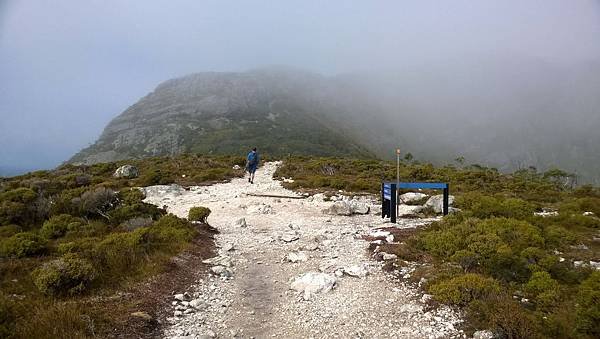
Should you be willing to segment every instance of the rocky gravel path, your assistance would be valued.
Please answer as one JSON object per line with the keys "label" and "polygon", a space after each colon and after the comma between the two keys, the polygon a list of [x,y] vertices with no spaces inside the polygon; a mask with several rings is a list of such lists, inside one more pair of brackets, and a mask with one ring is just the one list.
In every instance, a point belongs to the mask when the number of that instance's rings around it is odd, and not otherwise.
{"label": "rocky gravel path", "polygon": [[[192,187],[188,192],[177,186],[155,186],[146,188],[147,202],[168,207],[168,211],[185,218],[189,209],[194,206],[207,206],[213,211],[207,222],[221,232],[216,237],[220,255],[210,260],[212,271],[208,278],[200,278],[186,291],[175,291],[172,314],[163,336],[171,338],[351,338],[434,338],[463,337],[457,327],[461,318],[446,306],[431,310],[423,303],[428,297],[416,288],[403,283],[381,269],[382,263],[372,259],[366,249],[370,243],[362,239],[363,235],[376,233],[378,228],[393,226],[374,214],[344,216],[323,214],[323,210],[331,207],[335,202],[324,201],[320,195],[303,199],[295,199],[251,196],[247,194],[261,194],[291,196],[296,194],[284,188],[272,178],[278,163],[267,163],[258,170],[254,185],[241,178],[207,187]],[[406,219],[394,227],[419,227],[432,221],[426,220]],[[374,201],[363,198],[357,204],[377,209]]]}

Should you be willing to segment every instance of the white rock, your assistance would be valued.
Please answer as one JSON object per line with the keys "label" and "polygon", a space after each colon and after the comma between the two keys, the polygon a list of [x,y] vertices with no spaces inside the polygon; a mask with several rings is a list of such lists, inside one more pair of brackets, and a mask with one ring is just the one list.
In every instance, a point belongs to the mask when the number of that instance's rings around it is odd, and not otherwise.
{"label": "white rock", "polygon": [[125,165],[120,167],[114,172],[113,176],[119,178],[135,178],[139,176],[139,171],[137,167],[130,165]]}
{"label": "white rock", "polygon": [[183,301],[185,300],[184,295],[185,294],[175,294],[174,297],[176,300]]}
{"label": "white rock", "polygon": [[423,193],[409,192],[404,194],[400,195],[400,201],[407,203],[419,201],[429,196]]}
{"label": "white rock", "polygon": [[223,252],[227,252],[235,250],[234,249],[234,244],[232,243],[224,243],[222,246],[222,248]]}
{"label": "white rock", "polygon": [[421,312],[423,308],[422,306],[414,304],[402,304],[404,305],[400,306],[399,311],[403,313],[414,313]]}
{"label": "white rock", "polygon": [[412,205],[405,205],[403,204],[398,206],[398,212],[397,216],[400,217],[412,216],[416,215],[424,210],[425,208],[424,206]]}
{"label": "white rock", "polygon": [[291,252],[286,256],[286,260],[293,263],[302,262],[306,262],[308,259],[308,255],[304,252]]}
{"label": "white rock", "polygon": [[385,260],[394,260],[398,258],[399,257],[395,254],[391,254],[384,252],[382,252],[382,259]]}
{"label": "white rock", "polygon": [[363,265],[351,265],[353,266],[346,267],[343,269],[344,273],[350,276],[361,278],[363,278],[367,276],[369,272],[368,271]]}
{"label": "white rock", "polygon": [[292,223],[290,223],[288,224],[288,228],[289,228],[293,230],[299,230],[300,228],[299,226]]}
{"label": "white rock", "polygon": [[236,165],[233,166],[233,169],[235,170],[239,170],[242,168],[240,166],[236,164]]}
{"label": "white rock", "polygon": [[316,242],[311,242],[303,246],[303,250],[304,249],[308,251],[314,251],[318,249],[319,249],[319,244]]}
{"label": "white rock", "polygon": [[291,289],[302,293],[305,300],[309,300],[314,294],[319,293],[325,293],[329,291],[335,287],[337,280],[335,276],[330,274],[317,272],[308,272],[301,276],[296,278],[291,284]]}
{"label": "white rock", "polygon": [[588,212],[584,212],[583,215],[586,216],[592,216],[596,215],[592,212],[586,211]]}
{"label": "white rock", "polygon": [[233,225],[235,227],[247,227],[246,219],[244,218],[240,218],[235,221]]}
{"label": "white rock", "polygon": [[196,309],[203,309],[207,307],[206,303],[203,300],[199,299],[193,299],[189,304],[190,306]]}
{"label": "white rock", "polygon": [[273,210],[271,206],[266,204],[257,204],[259,205],[255,205],[248,207],[247,213],[260,215],[261,214],[272,214]]}
{"label": "white rock", "polygon": [[[436,195],[431,197],[430,197],[424,206],[426,207],[430,207],[437,213],[442,213],[443,211],[443,195]],[[448,198],[449,206],[453,205],[454,200],[454,196],[453,195],[449,195],[449,200]]]}
{"label": "white rock", "polygon": [[368,214],[370,210],[370,207],[365,203],[360,202],[356,201],[352,201],[349,203],[352,214]]}
{"label": "white rock", "polygon": [[183,315],[183,312],[181,311],[175,311],[174,314],[175,317],[178,317]]}
{"label": "white rock", "polygon": [[593,261],[589,261],[589,265],[593,268],[597,270],[600,270],[600,262]]}
{"label": "white rock", "polygon": [[488,330],[481,330],[473,333],[473,339],[492,339],[495,337],[493,332]]}
{"label": "white rock", "polygon": [[283,235],[281,235],[280,239],[285,242],[287,243],[295,241],[299,239],[299,237],[297,234],[293,233],[287,233]]}
{"label": "white rock", "polygon": [[204,260],[203,259],[203,263],[218,266],[232,267],[233,265],[231,258],[227,256],[219,256]]}
{"label": "white rock", "polygon": [[322,211],[324,214],[337,215],[349,216],[352,215],[352,209],[349,203],[344,201],[335,201],[329,208],[325,209]]}

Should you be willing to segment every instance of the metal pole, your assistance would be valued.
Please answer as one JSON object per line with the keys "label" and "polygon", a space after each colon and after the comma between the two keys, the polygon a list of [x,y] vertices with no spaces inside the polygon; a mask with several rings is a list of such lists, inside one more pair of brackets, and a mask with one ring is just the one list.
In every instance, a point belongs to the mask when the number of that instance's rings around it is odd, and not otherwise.
{"label": "metal pole", "polygon": [[[398,194],[399,182],[399,174],[400,156],[400,148],[396,149],[397,159],[397,176],[396,191],[396,195]],[[396,215],[398,215],[399,209],[399,204],[398,206],[399,200],[400,200],[398,196],[396,196],[396,207],[395,205],[396,211]]]}

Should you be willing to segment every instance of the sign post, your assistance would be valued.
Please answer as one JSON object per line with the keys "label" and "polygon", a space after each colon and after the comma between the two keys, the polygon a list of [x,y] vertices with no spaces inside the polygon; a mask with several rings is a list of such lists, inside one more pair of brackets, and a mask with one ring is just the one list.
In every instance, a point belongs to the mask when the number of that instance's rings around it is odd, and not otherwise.
{"label": "sign post", "polygon": [[[399,174],[400,156],[401,152],[400,148],[398,148],[396,149],[397,161],[397,177],[396,186],[398,189],[400,182],[399,178]],[[400,200],[398,196],[396,198],[396,207],[395,205],[396,211],[396,215],[398,214],[398,210],[399,206],[398,207],[399,200]],[[396,190],[396,194],[398,194],[398,190]]]}

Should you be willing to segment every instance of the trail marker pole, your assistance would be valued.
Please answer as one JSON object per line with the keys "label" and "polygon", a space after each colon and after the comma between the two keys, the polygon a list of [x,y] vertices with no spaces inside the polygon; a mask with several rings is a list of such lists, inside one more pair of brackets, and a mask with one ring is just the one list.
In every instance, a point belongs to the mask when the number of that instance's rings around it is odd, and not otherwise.
{"label": "trail marker pole", "polygon": [[[399,186],[400,181],[399,178],[399,173],[400,157],[401,151],[398,147],[396,150],[397,160],[397,177],[396,188],[400,187]],[[399,208],[398,204],[400,199],[397,196],[396,201],[396,215],[398,214],[398,210]],[[398,193],[398,188],[396,191],[396,196]]]}

